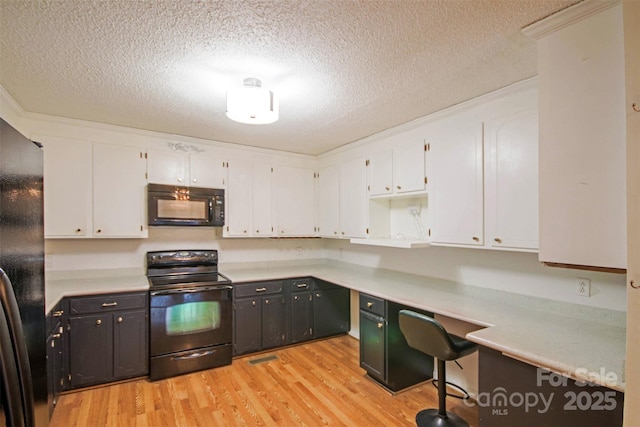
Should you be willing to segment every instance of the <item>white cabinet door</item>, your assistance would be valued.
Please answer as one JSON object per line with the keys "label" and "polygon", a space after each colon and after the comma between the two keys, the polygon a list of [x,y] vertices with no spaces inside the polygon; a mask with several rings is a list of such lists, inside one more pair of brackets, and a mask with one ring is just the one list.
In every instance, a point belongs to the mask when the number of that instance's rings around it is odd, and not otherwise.
{"label": "white cabinet door", "polygon": [[340,164],[340,194],[339,198],[340,214],[340,237],[353,238],[366,238],[368,231],[368,205],[366,160],[363,158],[359,158]]}
{"label": "white cabinet door", "polygon": [[178,185],[189,186],[189,154],[184,152],[148,149],[147,152],[147,170],[148,182],[157,184]]}
{"label": "white cabinet door", "polygon": [[189,185],[194,187],[215,188],[224,188],[226,174],[225,161],[218,156],[206,153],[191,153],[189,157],[189,177],[190,175]]}
{"label": "white cabinet door", "polygon": [[315,183],[314,170],[308,168],[285,166],[276,167],[276,204],[278,223],[278,233],[279,237],[304,236],[313,236],[315,232]]}
{"label": "white cabinet door", "polygon": [[417,191],[421,191],[425,189],[425,144],[423,140],[419,139],[415,139],[406,141],[393,149],[393,188],[395,193],[404,193]]}
{"label": "white cabinet door", "polygon": [[340,237],[340,165],[332,165],[325,168],[320,169],[318,173],[318,204],[317,208],[319,235],[322,237]]}
{"label": "white cabinet door", "polygon": [[92,173],[91,169],[92,147],[91,142],[80,140],[47,137],[42,139],[44,154],[44,187],[45,237],[86,237],[92,235]]}
{"label": "white cabinet door", "polygon": [[225,230],[225,236],[234,237],[247,237],[252,235],[253,198],[253,168],[252,161],[248,160],[229,160],[226,196],[226,208],[227,210],[225,218],[226,225]]}
{"label": "white cabinet door", "polygon": [[431,242],[444,244],[482,246],[484,241],[483,198],[483,127],[481,122],[451,123],[432,127],[427,141],[430,147],[429,154],[430,185],[429,206],[431,221]]}
{"label": "white cabinet door", "polygon": [[485,126],[485,130],[488,158],[485,176],[486,182],[485,204],[486,214],[487,245],[496,248],[506,248],[532,250],[538,249],[538,118],[537,107],[489,121]]}
{"label": "white cabinet door", "polygon": [[392,150],[390,149],[374,153],[369,156],[367,168],[368,178],[368,188],[370,196],[387,195],[392,193],[393,189],[393,169]]}
{"label": "white cabinet door", "polygon": [[273,168],[270,163],[259,161],[253,162],[253,209],[253,235],[256,237],[267,237],[274,235],[273,218],[273,201],[272,190]]}
{"label": "white cabinet door", "polygon": [[226,194],[226,207],[227,211],[225,221],[227,225],[224,230],[224,237],[268,237],[273,234],[272,213],[272,170],[271,163],[241,159],[228,161],[228,173]]}
{"label": "white cabinet door", "polygon": [[107,144],[93,143],[93,233],[95,237],[146,237],[145,204],[146,178],[145,180],[146,163],[143,153],[138,148]]}
{"label": "white cabinet door", "polygon": [[552,32],[547,31],[538,41],[538,57],[540,120],[540,261],[545,262],[622,269],[626,269],[626,171],[624,65],[624,47],[621,3]]}

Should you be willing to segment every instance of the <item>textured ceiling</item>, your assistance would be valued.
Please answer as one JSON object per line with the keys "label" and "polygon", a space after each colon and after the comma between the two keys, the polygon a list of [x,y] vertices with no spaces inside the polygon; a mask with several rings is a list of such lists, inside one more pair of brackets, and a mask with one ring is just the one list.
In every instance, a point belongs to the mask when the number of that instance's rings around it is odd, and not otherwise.
{"label": "textured ceiling", "polygon": [[[26,111],[234,143],[315,155],[537,74],[535,43],[521,34],[521,28],[578,1],[574,0],[393,0],[371,1],[339,0],[278,0],[174,1],[0,0],[0,84]],[[280,121],[270,125],[244,125],[230,121],[225,114],[226,88],[241,84],[244,77],[257,77],[280,97]]]}

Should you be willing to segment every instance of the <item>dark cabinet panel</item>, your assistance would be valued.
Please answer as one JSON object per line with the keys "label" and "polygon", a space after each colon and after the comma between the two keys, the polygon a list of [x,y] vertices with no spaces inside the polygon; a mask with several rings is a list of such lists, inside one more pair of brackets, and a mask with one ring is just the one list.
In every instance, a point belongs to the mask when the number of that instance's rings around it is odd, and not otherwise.
{"label": "dark cabinet panel", "polygon": [[360,366],[367,371],[369,375],[383,381],[386,379],[386,372],[385,367],[386,357],[385,353],[386,349],[385,340],[385,322],[384,318],[361,310],[360,315]]}
{"label": "dark cabinet panel", "polygon": [[291,295],[290,303],[291,317],[291,343],[297,343],[309,340],[313,338],[313,323],[314,319],[313,315],[314,303],[312,291],[306,291],[302,292],[296,292]]}
{"label": "dark cabinet panel", "polygon": [[433,358],[409,347],[399,327],[398,313],[402,309],[411,309],[432,316],[433,314],[360,293],[360,366],[367,371],[368,375],[379,382],[385,387],[393,391],[397,391],[427,380],[433,377]]}
{"label": "dark cabinet panel", "polygon": [[287,337],[286,330],[285,305],[285,299],[284,295],[275,295],[262,297],[262,348],[265,349],[285,345]]}
{"label": "dark cabinet panel", "polygon": [[234,303],[234,354],[238,355],[261,350],[262,334],[261,305],[261,298],[246,298],[244,299],[237,299]]}
{"label": "dark cabinet panel", "polygon": [[70,318],[70,368],[71,380],[70,384],[72,388],[105,382],[113,376],[112,356],[113,352],[112,339],[113,332],[110,314],[100,314],[96,315],[85,315]]}
{"label": "dark cabinet panel", "polygon": [[114,377],[119,379],[124,378],[145,375],[148,370],[148,363],[149,357],[148,352],[147,315],[144,309],[113,314],[113,331]]}
{"label": "dark cabinet panel", "polygon": [[64,346],[66,334],[64,332],[64,314],[63,303],[59,302],[54,308],[46,317],[47,331],[47,373],[48,397],[49,417],[51,417],[59,396],[64,389],[65,385]]}
{"label": "dark cabinet panel", "polygon": [[479,396],[477,401],[481,427],[501,427],[576,426],[587,427],[614,426],[622,426],[623,416],[624,393],[591,383],[577,381],[505,356],[501,352],[481,346],[479,350]]}
{"label": "dark cabinet panel", "polygon": [[69,335],[68,366],[71,388],[83,387],[147,374],[149,357],[148,322],[148,296],[146,292],[137,292],[97,296],[77,297],[69,298],[68,302],[71,313],[69,317]]}
{"label": "dark cabinet panel", "polygon": [[350,328],[350,290],[337,286],[333,289],[321,289],[314,291],[314,306],[313,310],[314,316],[314,337],[319,338],[349,332]]}

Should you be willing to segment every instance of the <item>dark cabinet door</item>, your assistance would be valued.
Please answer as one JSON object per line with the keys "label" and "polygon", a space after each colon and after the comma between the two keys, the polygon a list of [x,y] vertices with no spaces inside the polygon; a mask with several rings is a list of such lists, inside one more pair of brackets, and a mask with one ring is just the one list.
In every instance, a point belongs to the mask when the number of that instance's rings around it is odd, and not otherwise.
{"label": "dark cabinet door", "polygon": [[271,296],[266,296],[262,297],[262,349],[285,345],[287,336],[286,331],[285,299],[284,295],[275,295]]}
{"label": "dark cabinet door", "polygon": [[385,330],[385,319],[381,317],[362,310],[360,312],[360,366],[367,371],[369,375],[383,381],[386,379],[385,370],[386,351]]}
{"label": "dark cabinet door", "polygon": [[234,304],[235,305],[234,332],[234,354],[237,355],[261,350],[262,334],[262,329],[261,298],[247,298],[245,299],[237,299]]}
{"label": "dark cabinet door", "polygon": [[291,295],[290,307],[291,311],[291,343],[296,343],[306,341],[313,338],[313,312],[314,308],[313,301],[313,295],[312,291],[306,291],[302,292],[296,292]]}
{"label": "dark cabinet door", "polygon": [[350,289],[342,288],[328,290],[318,290],[314,292],[314,306],[313,310],[314,316],[314,334],[315,338],[325,337],[342,333],[348,332],[350,328]]}
{"label": "dark cabinet door", "polygon": [[147,324],[148,322],[146,310],[137,310],[113,314],[113,343],[114,359],[113,364],[114,368],[114,378],[119,379],[136,376],[145,375],[148,371],[148,332]]}
{"label": "dark cabinet door", "polygon": [[71,332],[69,336],[71,388],[109,381],[113,376],[113,354],[112,339],[113,333],[110,313],[106,314],[70,317],[70,326]]}

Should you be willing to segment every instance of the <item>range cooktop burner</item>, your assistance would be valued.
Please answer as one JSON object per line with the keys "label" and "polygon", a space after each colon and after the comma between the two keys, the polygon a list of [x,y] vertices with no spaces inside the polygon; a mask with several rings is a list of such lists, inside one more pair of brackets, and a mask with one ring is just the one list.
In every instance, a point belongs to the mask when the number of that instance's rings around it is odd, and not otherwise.
{"label": "range cooktop burner", "polygon": [[147,275],[151,288],[167,288],[209,286],[215,284],[230,284],[231,280],[218,271],[218,255],[217,250],[182,250],[180,251],[158,251],[148,252],[146,257],[147,265]]}

